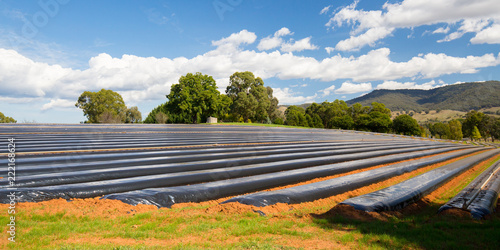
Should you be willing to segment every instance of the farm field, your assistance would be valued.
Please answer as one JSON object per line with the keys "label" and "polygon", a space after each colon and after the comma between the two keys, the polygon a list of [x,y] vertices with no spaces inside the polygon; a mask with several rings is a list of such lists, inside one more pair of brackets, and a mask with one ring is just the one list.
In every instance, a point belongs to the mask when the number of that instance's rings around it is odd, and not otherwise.
{"label": "farm field", "polygon": [[[4,225],[15,222],[15,243],[5,229],[0,245],[3,249],[56,248],[70,249],[259,248],[270,249],[397,248],[419,249],[426,248],[500,248],[500,215],[486,211],[479,220],[471,218],[471,212],[453,207],[438,214],[438,210],[450,200],[475,193],[467,207],[472,211],[494,197],[490,205],[497,208],[498,190],[500,150],[492,147],[473,146],[392,135],[350,131],[272,127],[201,125],[50,125],[17,124],[0,126],[2,165],[5,169],[0,176],[0,222]],[[15,174],[7,166],[15,157]],[[15,191],[15,209],[9,203]],[[15,144],[15,156],[10,150],[9,144]],[[15,220],[11,220],[10,210],[15,210]],[[471,189],[466,195],[459,191]]]}

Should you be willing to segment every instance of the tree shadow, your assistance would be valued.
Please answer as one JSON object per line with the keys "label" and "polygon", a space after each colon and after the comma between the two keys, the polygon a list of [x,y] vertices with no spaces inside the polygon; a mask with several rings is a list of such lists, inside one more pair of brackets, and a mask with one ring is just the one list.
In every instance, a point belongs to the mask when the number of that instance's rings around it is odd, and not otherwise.
{"label": "tree shadow", "polygon": [[500,203],[497,204],[497,212],[482,220],[476,220],[471,218],[468,213],[448,213],[436,214],[441,204],[417,202],[398,212],[367,213],[362,211],[356,210],[352,207],[347,205],[339,205],[324,214],[313,214],[313,222],[325,230],[342,231],[351,235],[349,240],[356,241],[360,248],[374,247],[395,249],[500,249]]}

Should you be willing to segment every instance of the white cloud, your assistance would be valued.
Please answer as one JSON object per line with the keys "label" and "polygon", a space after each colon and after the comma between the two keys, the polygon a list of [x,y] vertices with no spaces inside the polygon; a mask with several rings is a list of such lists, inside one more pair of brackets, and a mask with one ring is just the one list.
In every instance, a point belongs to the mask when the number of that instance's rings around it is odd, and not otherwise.
{"label": "white cloud", "polygon": [[293,35],[293,31],[292,33],[288,28],[284,27],[279,30],[275,32],[274,36],[277,37],[281,37],[289,35]]}
{"label": "white cloud", "polygon": [[438,83],[434,80],[429,81],[431,82],[427,82],[419,85],[414,82],[405,82],[389,81],[385,81],[381,84],[377,85],[375,89],[389,89],[393,90],[398,89],[418,89],[427,90],[439,87],[445,86],[448,84],[445,84],[442,80],[438,80]]}
{"label": "white cloud", "polygon": [[282,44],[281,49],[282,52],[293,52],[297,51],[299,52],[305,50],[315,50],[319,48],[319,47],[310,43],[311,37],[309,37],[293,42],[294,43],[290,42]]}
{"label": "white cloud", "polygon": [[283,43],[283,39],[279,37],[268,37],[261,39],[261,40],[257,48],[260,50],[260,51],[273,49],[279,47]]}
{"label": "white cloud", "polygon": [[368,92],[372,90],[372,86],[371,83],[361,83],[357,84],[348,82],[344,82],[339,89],[335,90],[334,92],[337,94],[351,94],[363,92]]}
{"label": "white cloud", "polygon": [[235,47],[239,46],[243,44],[250,44],[254,43],[257,38],[257,37],[254,32],[250,32],[246,30],[243,30],[238,33],[234,33],[228,37],[217,41],[212,41],[212,45],[220,47],[221,46],[230,45]]}
{"label": "white cloud", "polygon": [[490,44],[500,44],[500,22],[499,24],[495,24],[490,27],[483,30],[482,30],[476,34],[476,36],[471,39],[471,43],[476,44],[485,44],[483,43]]}
{"label": "white cloud", "polygon": [[331,51],[332,53],[335,49],[332,47],[325,47],[326,52],[329,54],[331,54]]}
{"label": "white cloud", "polygon": [[[331,82],[339,79],[356,82],[383,81],[395,80],[407,77],[417,79],[435,78],[448,74],[462,74],[478,72],[482,68],[500,65],[499,55],[487,54],[480,56],[454,57],[443,54],[430,53],[415,57],[405,62],[395,62],[390,59],[390,50],[386,48],[376,49],[358,57],[352,56],[345,57],[339,54],[320,60],[313,58],[274,51],[269,53],[243,49],[243,45],[253,43],[256,39],[255,34],[245,30],[212,43],[218,46],[210,51],[192,58],[160,58],[125,55],[116,58],[104,53],[89,59],[88,69],[80,70],[35,61],[13,50],[0,49],[0,99],[11,100],[7,98],[31,98],[44,101],[46,109],[68,105],[76,100],[83,91],[97,91],[102,88],[111,89],[121,94],[128,106],[145,101],[165,101],[165,95],[169,93],[171,85],[178,82],[179,77],[188,73],[200,72],[213,76],[217,81],[217,88],[224,90],[228,83],[227,78],[237,71],[250,71],[264,80],[275,77],[281,79],[305,79]],[[349,83],[336,90],[340,93],[349,93],[355,89],[360,92],[367,90],[368,84],[354,86]],[[314,97],[300,97],[285,89],[278,89],[286,100],[310,100]]]}
{"label": "white cloud", "polygon": [[63,99],[53,99],[48,103],[44,104],[41,109],[43,111],[48,110],[54,108],[75,108],[76,99],[75,101],[71,101]]}
{"label": "white cloud", "polygon": [[269,36],[262,39],[259,43],[257,47],[260,51],[273,49],[279,47],[283,44],[283,40],[282,37],[285,36],[294,34],[288,29],[289,28],[284,27],[279,30],[275,32],[274,36],[272,37]]}
{"label": "white cloud", "polygon": [[352,36],[345,40],[338,42],[335,48],[336,49],[341,51],[345,51],[358,50],[366,45],[374,46],[376,41],[386,37],[394,31],[394,28],[378,27],[376,28],[372,28],[368,30],[364,33],[358,36]]}
{"label": "white cloud", "polygon": [[445,28],[441,27],[437,29],[432,32],[434,34],[446,34],[450,31],[450,27],[449,26]]}
{"label": "white cloud", "polygon": [[335,85],[331,85],[331,86],[325,89],[318,91],[318,92],[322,93],[323,98],[324,97],[330,95],[332,92],[333,94],[334,89],[336,88]]}
{"label": "white cloud", "polygon": [[451,41],[457,39],[461,37],[466,33],[473,32],[477,33],[484,29],[484,28],[490,24],[489,20],[479,19],[465,19],[467,20],[463,20],[461,25],[456,32],[454,32],[448,35],[443,39],[438,41],[439,42],[446,42]]}
{"label": "white cloud", "polygon": [[320,11],[320,15],[327,13],[332,6],[333,5],[330,5],[325,7]]}
{"label": "white cloud", "polygon": [[[439,41],[449,41],[461,37],[464,33],[471,32],[480,32],[491,22],[499,22],[500,18],[500,5],[497,0],[478,0],[474,1],[452,0],[405,0],[401,2],[392,4],[387,2],[382,6],[382,10],[378,10],[366,11],[357,9],[358,1],[354,1],[351,5],[345,7],[336,12],[326,25],[331,28],[340,27],[345,24],[354,26],[350,38],[340,41],[335,48],[339,50],[357,50],[367,45],[372,46],[378,41],[392,34],[396,29],[403,28],[412,28],[424,25],[430,25],[442,23],[448,24],[461,23],[460,27],[456,31]],[[450,31],[443,28],[435,31],[435,33],[447,33]]]}
{"label": "white cloud", "polygon": [[300,96],[296,96],[296,95],[291,89],[287,88],[273,88],[273,96],[277,98],[279,100],[280,104],[298,104],[315,102],[316,97],[317,99],[317,93],[313,96],[306,96],[308,97]]}

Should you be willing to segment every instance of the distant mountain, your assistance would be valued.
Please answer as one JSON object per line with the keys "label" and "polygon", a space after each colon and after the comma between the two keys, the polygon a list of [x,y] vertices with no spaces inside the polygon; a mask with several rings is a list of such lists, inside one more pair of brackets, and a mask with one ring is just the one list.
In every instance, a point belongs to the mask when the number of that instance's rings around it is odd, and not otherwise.
{"label": "distant mountain", "polygon": [[393,111],[407,111],[412,110],[416,111],[431,110],[452,110],[463,111],[478,110],[482,108],[500,107],[500,81],[489,81],[485,82],[474,82],[450,85],[429,90],[414,90],[410,89],[398,90],[377,90],[346,102],[350,105],[358,102],[364,105],[368,105],[374,102],[384,103],[387,107]]}

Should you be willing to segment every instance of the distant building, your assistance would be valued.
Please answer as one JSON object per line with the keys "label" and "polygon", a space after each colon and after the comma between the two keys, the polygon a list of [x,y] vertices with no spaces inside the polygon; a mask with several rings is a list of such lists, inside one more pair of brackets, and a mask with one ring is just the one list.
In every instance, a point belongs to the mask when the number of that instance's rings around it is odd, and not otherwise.
{"label": "distant building", "polygon": [[208,117],[207,122],[208,123],[217,123],[217,118],[213,117]]}

